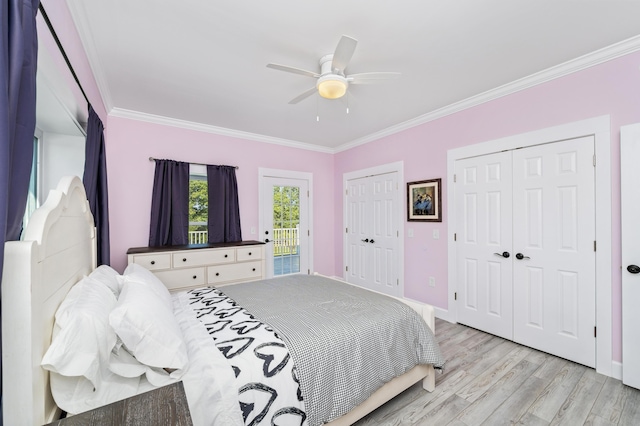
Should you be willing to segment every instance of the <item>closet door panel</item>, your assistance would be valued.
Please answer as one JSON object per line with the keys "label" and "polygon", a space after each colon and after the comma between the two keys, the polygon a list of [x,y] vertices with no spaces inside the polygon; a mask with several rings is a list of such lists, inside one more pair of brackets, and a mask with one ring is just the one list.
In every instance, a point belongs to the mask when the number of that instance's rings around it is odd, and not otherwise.
{"label": "closet door panel", "polygon": [[458,284],[458,321],[462,323],[508,339],[512,339],[512,272],[511,249],[512,242],[511,209],[511,153],[505,152],[456,161],[456,182],[455,186]]}
{"label": "closet door panel", "polygon": [[590,366],[595,366],[595,257],[594,168],[593,164],[594,144],[592,136],[577,139],[541,145],[513,151],[513,259],[514,341]]}

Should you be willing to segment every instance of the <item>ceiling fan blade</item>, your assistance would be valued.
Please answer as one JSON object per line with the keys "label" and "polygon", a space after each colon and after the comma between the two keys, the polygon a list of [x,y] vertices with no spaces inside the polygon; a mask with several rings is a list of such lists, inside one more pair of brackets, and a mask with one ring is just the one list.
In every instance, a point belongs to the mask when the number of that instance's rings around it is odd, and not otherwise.
{"label": "ceiling fan blade", "polygon": [[289,104],[296,104],[301,101],[305,99],[313,94],[317,92],[317,88],[314,86],[290,101]]}
{"label": "ceiling fan blade", "polygon": [[347,78],[348,84],[373,84],[390,80],[396,79],[400,77],[402,73],[394,72],[371,72],[369,73],[361,73],[349,75]]}
{"label": "ceiling fan blade", "polygon": [[337,46],[333,55],[332,64],[332,71],[338,73],[343,72],[346,68],[354,53],[357,44],[357,40],[349,36],[343,35],[340,40]]}
{"label": "ceiling fan blade", "polygon": [[266,66],[273,69],[274,69],[292,73],[298,74],[315,78],[319,78],[320,74],[310,71],[289,66],[271,63]]}

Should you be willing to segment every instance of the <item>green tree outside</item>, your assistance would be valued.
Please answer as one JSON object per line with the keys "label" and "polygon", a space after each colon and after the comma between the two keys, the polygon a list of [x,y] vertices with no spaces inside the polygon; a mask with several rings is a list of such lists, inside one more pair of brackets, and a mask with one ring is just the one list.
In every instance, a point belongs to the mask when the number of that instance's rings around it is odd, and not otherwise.
{"label": "green tree outside", "polygon": [[206,224],[208,220],[208,191],[207,180],[191,179],[189,182],[189,222],[199,222],[203,224],[189,226],[189,232],[200,231],[207,231],[207,227]]}

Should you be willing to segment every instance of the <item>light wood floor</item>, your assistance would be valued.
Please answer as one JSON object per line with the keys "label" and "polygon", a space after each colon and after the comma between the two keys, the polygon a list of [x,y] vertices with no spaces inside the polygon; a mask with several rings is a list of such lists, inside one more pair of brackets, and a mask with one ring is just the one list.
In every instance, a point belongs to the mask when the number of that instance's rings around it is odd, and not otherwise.
{"label": "light wood floor", "polygon": [[432,394],[422,390],[420,382],[355,424],[359,426],[408,425],[460,426],[487,425],[595,425],[640,425],[640,391],[623,385],[620,381],[598,374],[592,369],[514,343],[459,324],[453,324],[436,319],[436,337],[447,363],[443,374],[436,373],[436,389]]}

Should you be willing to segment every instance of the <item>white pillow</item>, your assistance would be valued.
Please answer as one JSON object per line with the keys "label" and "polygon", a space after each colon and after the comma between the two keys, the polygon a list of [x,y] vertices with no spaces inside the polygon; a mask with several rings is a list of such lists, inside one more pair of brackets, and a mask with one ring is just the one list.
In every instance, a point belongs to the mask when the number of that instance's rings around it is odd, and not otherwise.
{"label": "white pillow", "polygon": [[116,298],[110,289],[103,284],[89,277],[85,277],[80,282],[73,286],[56,312],[52,343],[43,357],[41,364],[47,370],[69,377],[82,377],[88,380],[92,388],[99,388],[101,379],[101,369],[107,367],[111,350],[115,346],[117,338],[109,323],[109,316],[111,311],[117,304]]}
{"label": "white pillow", "polygon": [[173,304],[170,293],[164,284],[150,271],[144,267],[138,264],[133,263],[128,265],[120,279],[121,281],[121,290],[126,282],[132,283],[133,282],[139,285],[143,285],[153,292],[164,302],[168,309],[173,310]]}
{"label": "white pillow", "polygon": [[90,273],[89,277],[106,285],[114,294],[117,299],[121,290],[120,274],[108,265],[101,265]]}
{"label": "white pillow", "polygon": [[[130,272],[125,271],[124,278],[124,284],[116,306],[112,311],[109,317],[109,321],[117,335],[136,360],[150,367],[183,370],[188,366],[188,355],[181,331],[173,314],[173,305],[170,295],[162,283],[153,275],[154,280],[143,281],[139,279],[146,274],[139,271]],[[157,288],[158,283],[165,290],[168,301],[163,297],[164,293]],[[135,265],[139,268],[145,268]],[[180,375],[179,371],[176,376]]]}

